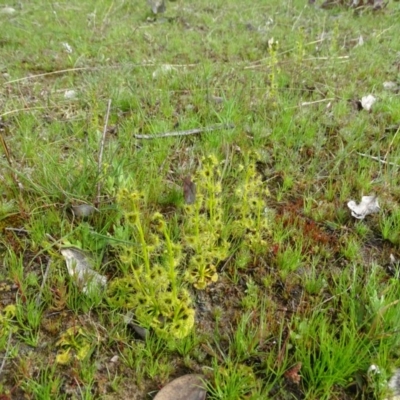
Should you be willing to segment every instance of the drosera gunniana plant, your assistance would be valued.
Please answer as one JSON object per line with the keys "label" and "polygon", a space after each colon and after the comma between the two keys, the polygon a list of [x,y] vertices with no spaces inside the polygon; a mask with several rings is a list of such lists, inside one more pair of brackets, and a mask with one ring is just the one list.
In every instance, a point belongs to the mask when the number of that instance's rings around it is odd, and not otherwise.
{"label": "drosera gunniana plant", "polygon": [[124,240],[130,240],[133,245],[119,246],[120,256],[120,262],[125,265],[124,269],[130,273],[122,277],[114,279],[110,284],[108,291],[108,301],[111,306],[120,307],[130,310],[134,310],[137,321],[144,327],[154,329],[159,336],[182,338],[189,334],[194,324],[194,311],[191,305],[191,298],[187,290],[180,285],[181,279],[178,275],[178,269],[182,256],[182,246],[172,240],[170,230],[162,214],[155,212],[146,222],[144,207],[144,196],[138,191],[129,191],[124,187],[119,193],[117,200],[122,211],[120,224],[124,224],[125,235]]}
{"label": "drosera gunniana plant", "polygon": [[185,222],[183,239],[187,249],[193,252],[190,258],[187,269],[184,276],[187,281],[193,284],[196,289],[205,289],[207,285],[214,283],[218,280],[218,276],[216,268],[217,264],[228,257],[230,246],[226,236],[227,232],[224,228],[225,217],[224,212],[222,195],[221,166],[215,155],[202,158],[202,165],[194,179],[197,194],[194,204],[185,206]]}
{"label": "drosera gunniana plant", "polygon": [[263,182],[261,177],[256,168],[256,163],[260,156],[255,151],[249,158],[238,165],[237,172],[240,178],[237,186],[234,191],[233,200],[231,206],[234,217],[230,224],[230,232],[234,240],[238,241],[238,246],[237,259],[247,260],[243,263],[247,265],[251,258],[263,254],[267,251],[271,241],[271,216],[267,204],[267,200],[270,194],[267,183]]}

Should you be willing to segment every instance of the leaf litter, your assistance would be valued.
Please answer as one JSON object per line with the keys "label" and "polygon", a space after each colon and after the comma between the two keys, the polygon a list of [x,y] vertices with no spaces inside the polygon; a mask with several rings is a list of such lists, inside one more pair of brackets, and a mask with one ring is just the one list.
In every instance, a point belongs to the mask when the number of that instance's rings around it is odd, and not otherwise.
{"label": "leaf litter", "polygon": [[61,254],[63,255],[66,262],[68,272],[75,280],[77,284],[85,294],[89,293],[93,290],[106,286],[107,282],[107,278],[95,271],[92,267],[92,259],[82,251],[76,248],[70,247],[68,248],[64,248],[60,250]]}
{"label": "leaf litter", "polygon": [[347,203],[348,207],[351,211],[351,215],[355,218],[360,219],[364,219],[368,215],[379,212],[380,210],[377,197],[375,196],[363,196],[361,201],[358,205],[354,200],[351,200]]}

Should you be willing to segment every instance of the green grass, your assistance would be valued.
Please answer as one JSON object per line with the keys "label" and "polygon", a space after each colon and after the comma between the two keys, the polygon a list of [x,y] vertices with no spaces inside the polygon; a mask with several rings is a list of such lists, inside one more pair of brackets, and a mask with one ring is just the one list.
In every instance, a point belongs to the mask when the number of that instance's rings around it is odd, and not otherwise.
{"label": "green grass", "polygon": [[[0,256],[0,393],[5,398],[50,399],[148,399],[171,380],[187,373],[204,374],[209,399],[382,399],[388,396],[387,381],[399,363],[400,281],[396,264],[390,264],[390,255],[399,260],[400,92],[384,89],[383,82],[400,82],[399,4],[394,1],[378,13],[366,8],[355,11],[344,6],[323,10],[302,0],[258,2],[250,1],[168,1],[166,14],[153,17],[145,1],[81,2],[48,3],[36,0],[15,8],[14,15],[1,13],[0,60],[0,131],[3,141],[0,163]],[[69,275],[60,249],[68,246],[82,251],[93,270],[108,278],[107,288],[84,293],[77,279]],[[352,217],[346,202],[376,193],[382,210],[359,221]],[[234,123],[234,128],[181,137],[135,139],[135,134],[151,135],[217,125]],[[183,182],[196,184],[196,202],[185,205]],[[372,93],[377,99],[370,112],[359,109],[357,101]],[[73,213],[73,206],[94,205],[97,211],[84,218]],[[368,372],[372,364],[379,366],[380,374]],[[105,140],[101,162],[99,158],[104,128]],[[77,96],[66,99],[65,92],[73,90]],[[107,121],[107,102],[112,102]]]}

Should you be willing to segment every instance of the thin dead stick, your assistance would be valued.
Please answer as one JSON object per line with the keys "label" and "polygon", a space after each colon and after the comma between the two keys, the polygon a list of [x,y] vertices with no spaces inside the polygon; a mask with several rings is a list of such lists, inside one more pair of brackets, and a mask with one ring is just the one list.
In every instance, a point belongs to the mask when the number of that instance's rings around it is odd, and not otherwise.
{"label": "thin dead stick", "polygon": [[36,306],[38,307],[40,304],[41,298],[44,288],[49,272],[51,264],[51,259],[49,258],[45,272],[43,278],[39,293],[36,300]]}
{"label": "thin dead stick", "polygon": [[17,113],[21,112],[25,112],[29,111],[46,109],[60,107],[58,106],[37,106],[39,107],[24,108],[11,110],[6,112],[2,114],[0,114],[0,118],[8,115]]}
{"label": "thin dead stick", "polygon": [[52,75],[61,74],[78,71],[89,70],[98,69],[95,67],[80,67],[78,68],[73,68],[55,71],[25,77],[5,82],[5,84],[11,84],[23,81],[25,80],[34,79],[41,77]]}
{"label": "thin dead stick", "polygon": [[[24,81],[52,75],[62,74],[71,72],[88,71],[100,70],[109,69],[114,69],[121,68],[121,66],[141,68],[139,67],[153,67],[159,64],[154,63],[144,63],[142,64],[126,64],[110,66],[98,67],[83,67],[73,68],[55,71],[34,75],[24,77],[6,82],[3,84],[12,84]],[[194,67],[199,64],[171,64],[172,67]]]}
{"label": "thin dead stick", "polygon": [[22,184],[18,179],[14,171],[13,170],[13,164],[12,160],[11,155],[6,142],[2,134],[0,132],[0,140],[8,163],[11,171],[11,176],[13,181],[16,186],[17,187],[21,190],[23,189],[23,185]]}
{"label": "thin dead stick", "polygon": [[101,193],[102,181],[101,177],[102,161],[104,149],[106,133],[107,133],[107,129],[109,118],[112,100],[110,98],[108,101],[106,116],[103,131],[102,137],[100,145],[98,161],[98,176],[97,193],[97,197],[95,203],[96,208],[99,205]]}
{"label": "thin dead stick", "polygon": [[232,124],[218,124],[207,127],[191,129],[192,130],[178,131],[170,132],[161,134],[151,135],[146,135],[136,134],[133,136],[137,139],[152,139],[170,137],[174,137],[185,136],[203,133],[212,131],[216,130],[233,129],[235,126]]}
{"label": "thin dead stick", "polygon": [[400,126],[396,131],[396,132],[393,137],[390,143],[387,151],[384,157],[384,159],[387,159],[388,156],[395,139],[396,139],[397,136],[400,130]]}
{"label": "thin dead stick", "polygon": [[326,56],[322,57],[317,57],[305,58],[304,61],[322,60],[326,60],[341,59],[348,59],[351,57],[349,56],[345,56],[329,57]]}
{"label": "thin dead stick", "polygon": [[335,98],[325,98],[327,99],[323,99],[310,102],[305,102],[301,103],[301,106],[306,106],[320,103],[324,102],[331,101],[335,100]]}
{"label": "thin dead stick", "polygon": [[0,377],[1,375],[3,370],[6,362],[7,356],[8,358],[10,343],[11,343],[12,333],[11,328],[9,334],[7,345],[4,357],[2,361],[2,363],[0,367]]}
{"label": "thin dead stick", "polygon": [[[294,52],[293,51],[297,48],[293,47],[281,52],[278,54],[276,55],[279,57],[288,53]],[[319,39],[314,41],[306,43],[305,46],[307,46],[315,44],[324,42],[327,39]],[[250,63],[251,65],[256,64],[263,62],[264,62],[267,60],[269,60],[269,57],[264,57],[266,58],[259,59],[254,61]]]}
{"label": "thin dead stick", "polygon": [[6,226],[5,231],[9,231],[19,233],[23,233],[27,234],[29,233],[26,229],[22,228],[15,228],[11,227],[7,227]]}
{"label": "thin dead stick", "polygon": [[362,153],[357,152],[357,154],[361,156],[366,157],[379,162],[386,165],[392,165],[390,166],[400,167],[400,165],[392,162],[388,162],[378,157],[369,155]]}
{"label": "thin dead stick", "polygon": [[[304,58],[303,61],[322,61],[341,60],[348,60],[351,58],[348,56],[338,56],[336,57],[318,57]],[[269,59],[262,59],[257,61],[256,61],[251,64],[244,67],[244,70],[261,68],[262,67],[268,67],[268,65],[264,62]],[[292,61],[281,61],[280,64],[283,64]]]}

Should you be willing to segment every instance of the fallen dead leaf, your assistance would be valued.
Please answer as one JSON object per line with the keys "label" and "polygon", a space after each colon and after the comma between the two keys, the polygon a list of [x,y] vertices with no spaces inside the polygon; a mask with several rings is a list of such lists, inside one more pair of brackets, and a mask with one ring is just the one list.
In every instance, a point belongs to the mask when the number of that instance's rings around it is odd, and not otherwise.
{"label": "fallen dead leaf", "polygon": [[75,90],[69,89],[71,90],[66,90],[64,93],[64,99],[68,100],[72,100],[76,98],[77,96],[77,92]]}
{"label": "fallen dead leaf", "polygon": [[165,0],[147,0],[148,4],[150,7],[153,13],[156,14],[164,13],[166,9]]}
{"label": "fallen dead leaf", "polygon": [[362,97],[361,100],[361,104],[362,108],[368,111],[370,111],[372,106],[376,101],[376,98],[372,95],[370,93],[370,95]]}
{"label": "fallen dead leaf", "polygon": [[196,186],[189,176],[183,179],[183,192],[186,205],[187,204],[191,204],[195,203],[196,197]]}
{"label": "fallen dead leaf", "polygon": [[97,208],[89,204],[80,204],[78,205],[71,205],[71,209],[75,217],[82,218],[88,217],[94,213],[95,211],[99,211]]}
{"label": "fallen dead leaf", "polygon": [[299,374],[299,372],[302,366],[302,364],[303,363],[299,362],[297,364],[288,370],[284,373],[284,376],[293,383],[298,384],[300,383],[301,377]]}
{"label": "fallen dead leaf", "polygon": [[101,275],[91,268],[91,261],[89,256],[88,256],[82,251],[76,248],[68,247],[70,248],[64,248],[60,250],[61,254],[63,255],[67,265],[68,273],[75,279],[78,286],[82,288],[83,293],[87,293],[91,291],[95,287],[105,286],[107,282],[107,278],[105,276]]}
{"label": "fallen dead leaf", "polygon": [[177,70],[170,64],[164,64],[162,65],[154,71],[152,75],[153,79],[155,79],[161,76],[165,76],[170,74]]}
{"label": "fallen dead leaf", "polygon": [[391,81],[385,81],[387,82],[383,82],[383,87],[385,90],[394,91],[398,90],[400,86],[395,82]]}
{"label": "fallen dead leaf", "polygon": [[8,6],[1,8],[0,10],[0,14],[8,15],[12,15],[16,13],[16,10],[14,8],[10,7],[6,7]]}
{"label": "fallen dead leaf", "polygon": [[377,198],[376,196],[363,196],[361,202],[358,204],[352,200],[347,203],[348,206],[351,211],[352,216],[358,219],[363,219],[370,214],[379,212],[380,209]]}

